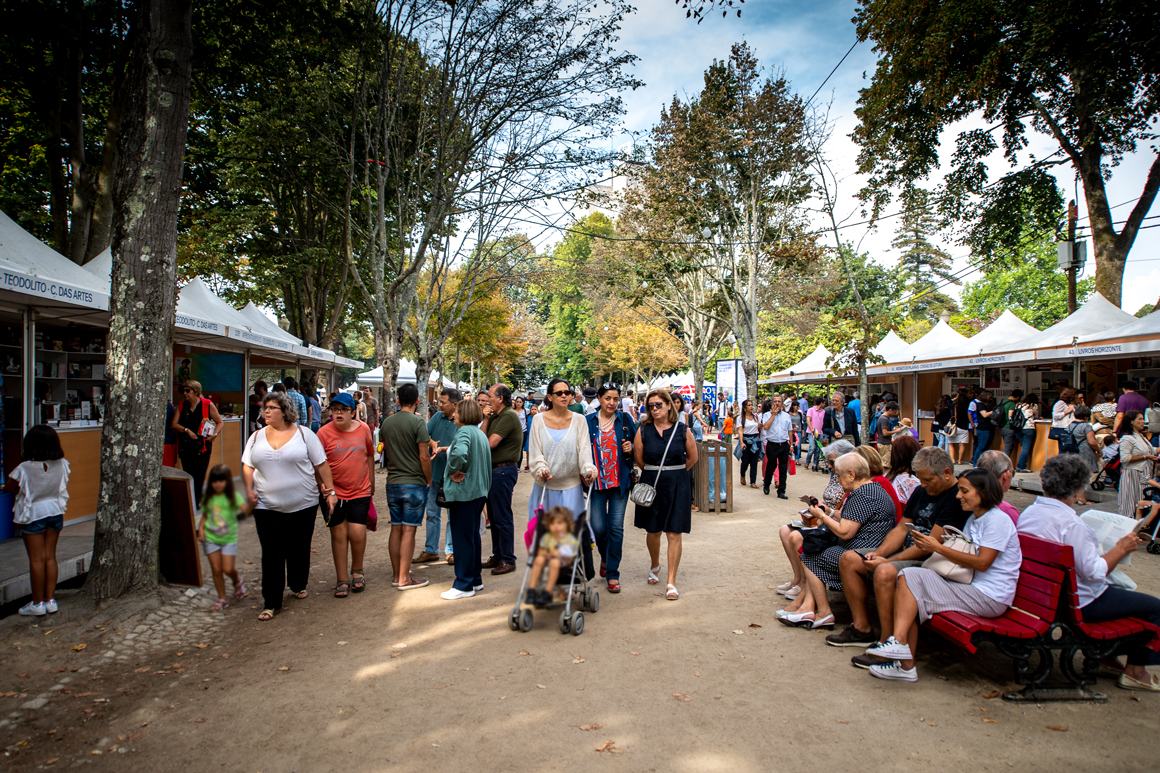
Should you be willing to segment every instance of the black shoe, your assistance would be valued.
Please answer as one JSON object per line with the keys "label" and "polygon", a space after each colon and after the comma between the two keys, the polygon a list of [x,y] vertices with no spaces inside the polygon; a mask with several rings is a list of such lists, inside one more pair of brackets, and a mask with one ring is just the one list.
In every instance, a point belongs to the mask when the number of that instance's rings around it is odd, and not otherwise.
{"label": "black shoe", "polygon": [[869,669],[871,666],[884,664],[892,662],[890,659],[877,657],[873,655],[862,654],[853,657],[851,660],[852,665],[858,668]]}
{"label": "black shoe", "polygon": [[877,642],[877,638],[872,631],[866,632],[861,632],[851,624],[840,633],[828,635],[825,640],[828,645],[838,647],[866,647]]}
{"label": "black shoe", "polygon": [[787,493],[780,491],[776,494],[779,499],[788,499]]}
{"label": "black shoe", "polygon": [[766,496],[770,494],[770,488],[767,484],[766,486],[763,486],[763,492]]}

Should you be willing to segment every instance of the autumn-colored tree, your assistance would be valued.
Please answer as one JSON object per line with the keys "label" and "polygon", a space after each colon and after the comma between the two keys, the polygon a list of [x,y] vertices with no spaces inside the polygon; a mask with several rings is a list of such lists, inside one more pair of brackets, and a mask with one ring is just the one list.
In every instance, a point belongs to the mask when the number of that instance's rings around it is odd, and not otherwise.
{"label": "autumn-colored tree", "polygon": [[635,381],[650,385],[658,375],[682,369],[687,365],[687,359],[685,349],[667,326],[667,322],[663,317],[641,309],[622,309],[619,313],[614,309],[600,316],[597,321],[601,331],[600,343],[596,349],[602,359],[610,365],[610,371],[632,372]]}

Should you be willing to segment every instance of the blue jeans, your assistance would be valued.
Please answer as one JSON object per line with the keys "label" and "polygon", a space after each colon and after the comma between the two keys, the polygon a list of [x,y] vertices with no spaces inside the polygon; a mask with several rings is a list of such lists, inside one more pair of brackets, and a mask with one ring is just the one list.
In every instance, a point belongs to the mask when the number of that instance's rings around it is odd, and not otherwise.
{"label": "blue jeans", "polygon": [[[426,534],[424,551],[431,554],[438,555],[438,541],[441,524],[441,509],[436,505],[437,489],[437,483],[428,488],[426,504]],[[449,525],[446,531],[445,554],[453,554],[452,541],[452,531]]]}
{"label": "blue jeans", "polygon": [[1028,460],[1034,445],[1036,436],[1036,429],[1034,425],[1023,428],[1020,432],[1020,441],[1021,449],[1017,466],[1018,469],[1027,469]]}
{"label": "blue jeans", "polygon": [[448,525],[448,540],[452,531],[457,533],[461,549],[454,553],[455,580],[453,586],[456,590],[469,591],[478,585],[482,585],[481,568],[482,559],[481,554],[480,517],[486,498],[481,497],[467,502],[449,502]]}
{"label": "blue jeans", "polygon": [[[716,464],[710,463],[708,470],[708,482],[709,494],[708,501],[713,504],[719,483],[720,491],[720,502],[725,503],[727,495],[727,482],[726,478],[727,460],[724,458],[719,458]],[[718,467],[720,471],[718,475]]]}
{"label": "blue jeans", "polygon": [[807,467],[819,463],[821,459],[821,454],[818,445],[816,436],[812,434],[807,436],[807,454],[805,463]]}
{"label": "blue jeans", "polygon": [[589,514],[597,545],[602,559],[606,565],[606,577],[610,580],[619,580],[619,566],[622,556],[624,516],[628,499],[628,490],[617,488],[608,490],[593,490],[590,495]]}
{"label": "blue jeans", "polygon": [[391,526],[398,525],[417,527],[422,523],[427,495],[427,486],[415,484],[388,484],[386,488],[386,495],[390,516]]}
{"label": "blue jeans", "polygon": [[976,430],[975,445],[972,456],[972,465],[977,467],[977,462],[980,455],[989,449],[993,433],[993,430]]}
{"label": "blue jeans", "polygon": [[940,431],[936,431],[934,434],[935,441],[938,448],[949,452],[949,439],[947,435]]}

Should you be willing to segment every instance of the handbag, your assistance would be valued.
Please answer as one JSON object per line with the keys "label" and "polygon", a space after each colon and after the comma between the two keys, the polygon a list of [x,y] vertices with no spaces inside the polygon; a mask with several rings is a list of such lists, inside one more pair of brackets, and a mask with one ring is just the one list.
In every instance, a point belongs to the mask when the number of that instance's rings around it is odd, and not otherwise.
{"label": "handbag", "polygon": [[838,538],[825,525],[816,527],[799,529],[803,540],[802,549],[803,553],[814,554],[820,553],[838,544]]}
{"label": "handbag", "polygon": [[958,433],[958,427],[953,419],[938,431],[943,434],[949,437]]}
{"label": "handbag", "polygon": [[369,509],[367,521],[367,530],[373,532],[377,531],[378,519],[377,512],[373,501],[369,504]]}
{"label": "handbag", "polygon": [[[923,568],[931,569],[949,581],[965,584],[969,584],[973,581],[974,570],[956,563],[945,556],[935,553],[923,562]],[[979,548],[975,545],[957,528],[945,525],[942,540],[944,546],[956,551],[977,556]]]}
{"label": "handbag", "polygon": [[435,502],[438,508],[448,508],[449,506],[448,502],[445,497],[444,483],[441,481],[436,484],[436,495]]}
{"label": "handbag", "polygon": [[[663,469],[658,469],[656,478],[654,480],[654,485],[650,485],[639,481],[630,491],[629,497],[638,507],[651,507],[656,495],[655,483],[659,482],[659,477],[663,473]],[[673,430],[661,458],[661,468],[666,460],[668,451],[676,434],[676,425],[674,425]]]}

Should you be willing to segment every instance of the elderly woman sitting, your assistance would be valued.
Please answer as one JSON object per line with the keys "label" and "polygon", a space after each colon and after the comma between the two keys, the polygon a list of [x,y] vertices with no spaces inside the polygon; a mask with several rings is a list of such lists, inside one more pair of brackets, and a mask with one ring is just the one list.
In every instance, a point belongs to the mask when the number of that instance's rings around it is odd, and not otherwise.
{"label": "elderly woman sitting", "polygon": [[[1089,466],[1075,454],[1061,454],[1047,460],[1040,474],[1044,494],[1023,512],[1017,524],[1017,532],[1068,545],[1074,549],[1079,602],[1085,622],[1098,622],[1132,616],[1160,626],[1160,598],[1111,586],[1105,577],[1125,557],[1138,548],[1136,534],[1126,534],[1107,553],[1100,555],[1100,543],[1092,528],[1080,519],[1072,508],[1090,480]],[[1106,659],[1102,665],[1119,674],[1117,685],[1128,690],[1160,691],[1160,681],[1145,670],[1148,665],[1160,665],[1160,654],[1140,645],[1127,648],[1127,666],[1122,665],[1116,658]]]}
{"label": "elderly woman sitting", "polygon": [[[792,580],[776,587],[775,591],[791,600],[796,599],[801,592],[805,581],[799,553],[803,541],[799,532],[794,526],[787,524],[780,527],[779,536],[793,571]],[[839,478],[834,469],[834,462],[839,456],[854,451],[855,447],[850,441],[837,440],[825,448],[826,461],[830,471],[830,479],[821,497],[822,503],[834,510],[840,509],[846,495]],[[808,506],[814,498],[804,495],[800,500]],[[808,525],[815,525],[810,517]]]}
{"label": "elderly woman sitting", "polygon": [[834,629],[834,618],[828,603],[826,589],[842,590],[839,562],[843,554],[851,550],[871,550],[877,547],[895,525],[895,509],[893,499],[872,479],[866,459],[858,453],[848,453],[837,458],[833,465],[847,498],[839,510],[823,504],[810,507],[809,512],[832,535],[825,546],[815,552],[807,550],[800,557],[806,583],[803,592],[785,609],[778,613],[779,620],[788,625],[814,629]]}

